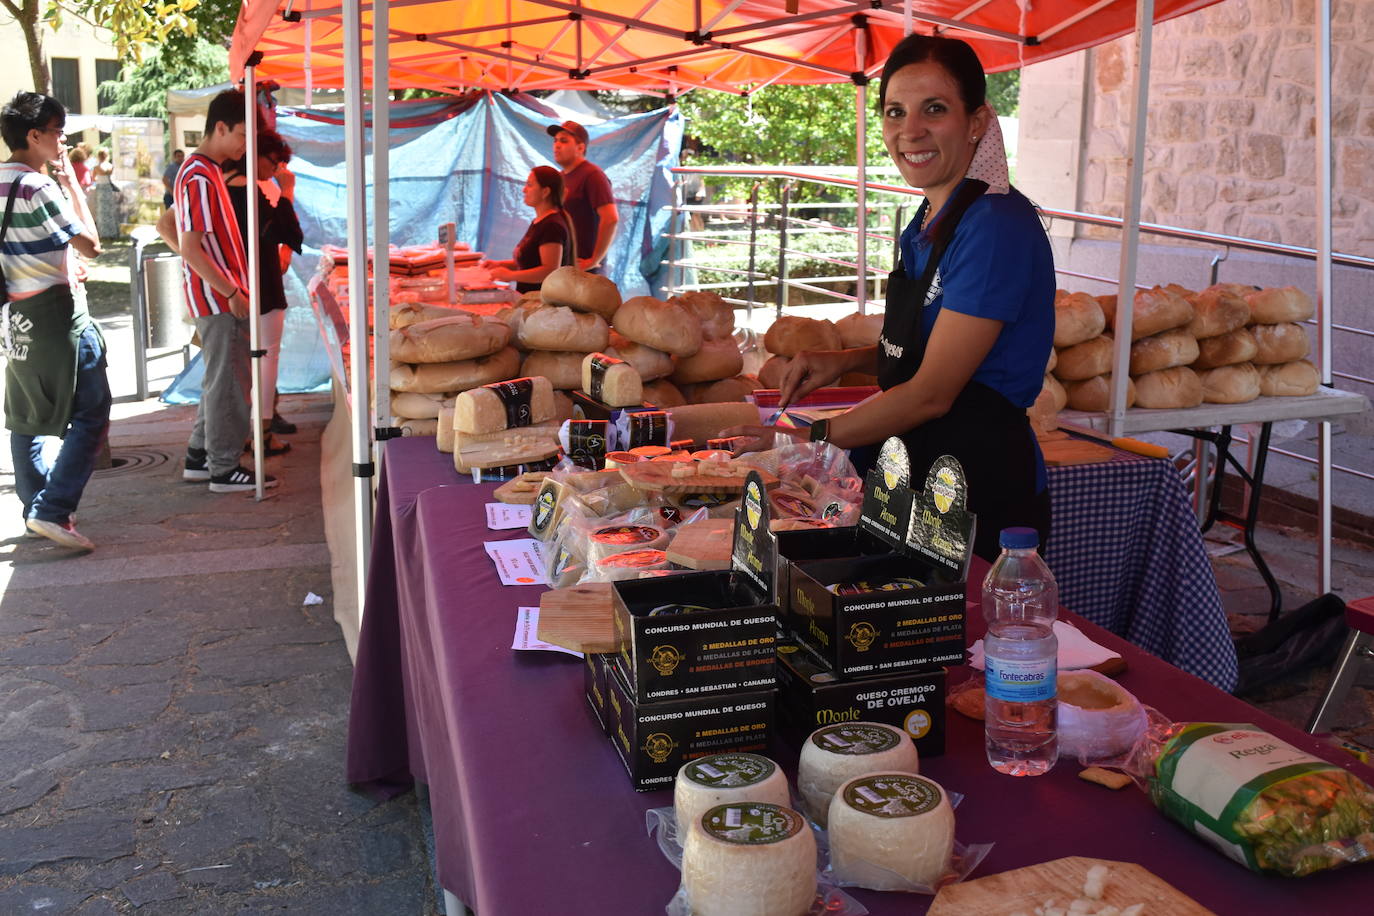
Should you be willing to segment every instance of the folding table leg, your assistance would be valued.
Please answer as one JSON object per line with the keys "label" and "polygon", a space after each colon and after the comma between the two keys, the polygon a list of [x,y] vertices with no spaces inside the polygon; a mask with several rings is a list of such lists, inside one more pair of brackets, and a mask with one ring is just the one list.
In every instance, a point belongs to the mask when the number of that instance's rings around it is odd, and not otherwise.
{"label": "folding table leg", "polygon": [[1306,731],[1311,735],[1323,730],[1327,720],[1347,694],[1355,679],[1363,660],[1374,657],[1371,645],[1374,641],[1374,635],[1351,629],[1338,660],[1327,688],[1315,707],[1307,724]]}

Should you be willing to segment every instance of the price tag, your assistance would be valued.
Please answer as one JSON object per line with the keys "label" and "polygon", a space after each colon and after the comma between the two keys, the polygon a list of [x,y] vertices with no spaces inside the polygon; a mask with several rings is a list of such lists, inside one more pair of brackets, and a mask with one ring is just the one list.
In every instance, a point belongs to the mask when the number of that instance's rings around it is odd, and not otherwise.
{"label": "price tag", "polygon": [[583,653],[570,649],[541,641],[537,638],[539,607],[519,607],[517,611],[516,629],[512,648],[516,650],[541,650],[565,653],[583,659]]}
{"label": "price tag", "polygon": [[529,524],[531,516],[531,506],[527,505],[496,503],[487,503],[485,507],[488,528],[492,530],[526,529]]}
{"label": "price tag", "polygon": [[544,585],[546,581],[546,569],[542,543],[534,539],[523,538],[503,541],[484,542],[484,548],[496,567],[502,585]]}

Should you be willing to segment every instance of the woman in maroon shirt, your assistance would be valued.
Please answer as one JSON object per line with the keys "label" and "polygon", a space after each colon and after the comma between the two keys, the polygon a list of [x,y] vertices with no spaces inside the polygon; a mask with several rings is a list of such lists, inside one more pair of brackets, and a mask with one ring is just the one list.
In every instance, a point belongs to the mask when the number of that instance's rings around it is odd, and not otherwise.
{"label": "woman in maroon shirt", "polygon": [[558,170],[547,166],[538,166],[531,171],[524,186],[524,202],[535,210],[535,217],[514,250],[512,259],[482,262],[495,280],[514,281],[518,292],[538,291],[544,278],[560,266],[575,263],[568,218],[563,209],[563,180]]}

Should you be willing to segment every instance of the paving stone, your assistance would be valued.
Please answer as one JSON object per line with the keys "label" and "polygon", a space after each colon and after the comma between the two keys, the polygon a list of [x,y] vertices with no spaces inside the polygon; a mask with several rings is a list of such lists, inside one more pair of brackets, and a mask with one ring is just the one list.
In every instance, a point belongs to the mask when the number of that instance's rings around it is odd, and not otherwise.
{"label": "paving stone", "polygon": [[159,619],[145,619],[117,633],[89,653],[83,660],[88,665],[146,665],[185,656],[193,627],[188,622],[164,615]]}
{"label": "paving stone", "polygon": [[112,690],[107,693],[92,691],[83,701],[86,731],[96,731],[125,728],[150,723],[170,704],[173,686],[169,683],[137,684]]}
{"label": "paving stone", "polygon": [[168,812],[175,826],[165,833],[161,843],[165,857],[182,868],[213,864],[222,861],[224,852],[239,845],[262,839],[270,834],[269,819],[260,793],[245,785],[225,789],[214,787],[179,793],[175,807]]}
{"label": "paving stone", "polygon": [[81,679],[94,687],[111,688],[147,684],[162,684],[174,682],[185,670],[182,664],[150,664],[114,665],[95,667],[84,661],[80,673]]}
{"label": "paving stone", "polygon": [[79,773],[69,781],[62,797],[62,807],[70,810],[122,799],[210,783],[219,775],[205,767],[192,768],[182,765],[169,763],[160,765],[113,767]]}
{"label": "paving stone", "polygon": [[85,899],[86,895],[78,893],[66,888],[43,885],[28,885],[20,884],[6,889],[0,889],[0,913],[10,914],[29,913],[58,914],[70,912]]}
{"label": "paving stone", "polygon": [[333,837],[323,837],[306,846],[304,858],[310,868],[320,874],[330,883],[336,883],[348,877],[381,876],[407,868],[415,858],[420,857],[419,848],[411,831],[401,828],[371,828]]}
{"label": "paving stone", "polygon": [[133,826],[128,819],[101,814],[89,817],[72,817],[52,826],[0,828],[0,875],[20,874],[37,865],[73,860],[87,860],[101,862],[132,854],[134,850]]}
{"label": "paving stone", "polygon": [[113,903],[108,897],[100,896],[89,900],[76,911],[74,916],[118,916],[118,911]]}
{"label": "paving stone", "polygon": [[175,755],[183,750],[186,743],[184,729],[172,723],[157,723],[97,736],[98,740],[91,741],[72,761],[72,767],[90,768],[94,766],[143,760],[151,763],[162,758],[163,752]]}
{"label": "paving stone", "polygon": [[76,876],[81,885],[100,890],[107,890],[117,887],[143,871],[149,870],[157,864],[139,860],[136,856],[127,856],[111,861],[93,865],[79,870]]}
{"label": "paving stone", "polygon": [[215,692],[213,693],[191,693],[178,696],[174,702],[174,706],[178,711],[191,715],[221,711],[232,708],[241,702],[241,694]]}
{"label": "paving stone", "polygon": [[74,749],[79,745],[65,738],[17,731],[11,725],[11,735],[0,740],[0,774],[14,774],[43,766],[53,759]]}
{"label": "paving stone", "polygon": [[245,651],[234,647],[222,649],[214,648],[203,650],[197,654],[196,663],[203,675],[241,686],[270,684],[303,675],[332,670],[340,664],[341,644],[285,647],[278,652]]}
{"label": "paving stone", "polygon": [[174,875],[160,870],[147,875],[132,879],[121,886],[120,890],[135,908],[139,908],[151,902],[173,900],[186,896],[186,890]]}
{"label": "paving stone", "polygon": [[60,784],[60,779],[50,772],[39,771],[30,773],[25,776],[12,778],[6,786],[0,786],[0,816],[27,808],[45,796]]}
{"label": "paving stone", "polygon": [[41,616],[32,616],[10,613],[0,614],[0,636],[12,636],[26,634],[40,631],[50,626],[51,622],[49,618]]}
{"label": "paving stone", "polygon": [[42,644],[28,643],[0,649],[0,666],[63,665],[75,659],[81,650],[69,637],[65,636],[52,642]]}

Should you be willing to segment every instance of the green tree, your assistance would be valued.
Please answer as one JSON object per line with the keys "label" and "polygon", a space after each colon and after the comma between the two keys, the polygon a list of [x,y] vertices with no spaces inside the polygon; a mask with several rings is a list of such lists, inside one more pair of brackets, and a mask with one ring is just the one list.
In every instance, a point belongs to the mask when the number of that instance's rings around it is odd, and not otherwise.
{"label": "green tree", "polygon": [[225,48],[200,38],[177,47],[167,46],[156,49],[144,57],[142,62],[125,68],[119,79],[102,84],[101,89],[109,93],[110,102],[101,110],[105,113],[141,117],[166,118],[166,94],[169,89],[195,88],[228,81],[228,53]]}
{"label": "green tree", "polygon": [[1001,117],[1016,117],[1019,105],[1019,86],[1020,70],[1014,70],[987,75],[987,100]]}

